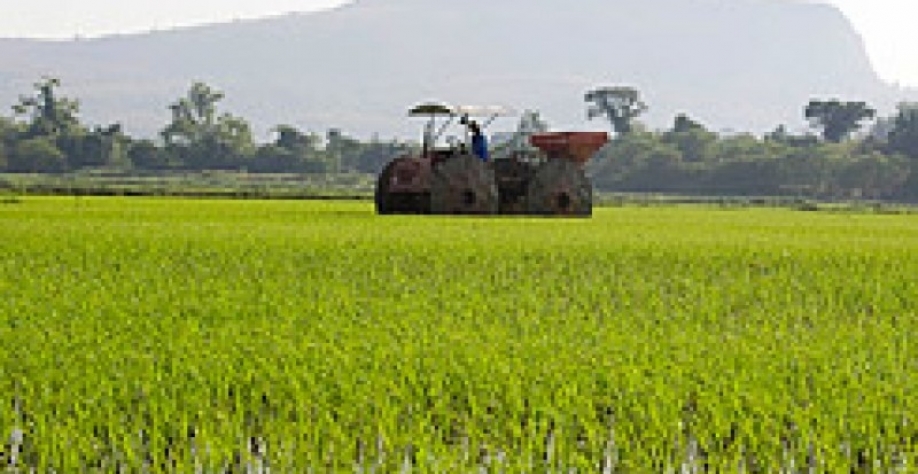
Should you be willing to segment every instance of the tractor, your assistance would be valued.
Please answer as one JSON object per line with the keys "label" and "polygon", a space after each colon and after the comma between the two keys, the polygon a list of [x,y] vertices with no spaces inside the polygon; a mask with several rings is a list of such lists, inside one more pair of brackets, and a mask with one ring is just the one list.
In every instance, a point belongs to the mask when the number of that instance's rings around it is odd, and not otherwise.
{"label": "tractor", "polygon": [[470,124],[469,117],[485,118],[484,129],[498,117],[509,114],[507,110],[495,107],[453,107],[436,103],[417,105],[409,111],[409,116],[427,118],[420,154],[399,157],[389,162],[378,176],[375,193],[375,206],[378,214],[443,214],[476,215],[512,214],[585,217],[592,216],[592,186],[582,167],[609,140],[606,132],[551,132],[531,134],[528,138],[529,146],[519,146],[503,153],[495,153],[493,159],[486,161],[472,153],[467,134],[463,140],[452,138],[445,147],[436,145],[445,130],[459,118],[460,125]]}

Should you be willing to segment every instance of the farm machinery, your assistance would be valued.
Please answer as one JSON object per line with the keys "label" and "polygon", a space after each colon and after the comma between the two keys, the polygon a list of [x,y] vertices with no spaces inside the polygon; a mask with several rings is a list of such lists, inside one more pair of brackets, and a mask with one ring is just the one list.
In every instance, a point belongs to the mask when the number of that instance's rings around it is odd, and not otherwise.
{"label": "farm machinery", "polygon": [[582,167],[609,140],[606,132],[547,132],[528,135],[528,142],[506,152],[494,154],[494,159],[485,160],[474,154],[469,146],[468,132],[463,140],[452,138],[446,146],[437,147],[437,142],[447,128],[458,120],[461,125],[468,125],[470,117],[483,118],[485,128],[496,118],[510,112],[496,107],[452,107],[441,104],[432,103],[416,106],[409,111],[410,116],[427,118],[420,154],[398,157],[387,164],[378,176],[375,194],[377,214],[467,214],[474,215],[511,214],[575,216],[590,216],[592,212],[592,186]]}

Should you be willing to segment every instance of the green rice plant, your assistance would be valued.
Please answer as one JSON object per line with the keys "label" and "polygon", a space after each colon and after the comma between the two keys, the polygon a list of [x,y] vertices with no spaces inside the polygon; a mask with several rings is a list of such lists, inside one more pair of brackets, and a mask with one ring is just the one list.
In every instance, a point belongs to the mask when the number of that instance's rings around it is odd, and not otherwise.
{"label": "green rice plant", "polygon": [[707,472],[904,471],[915,462],[918,444],[914,332],[918,286],[918,224],[908,215],[805,213],[774,209],[729,210],[688,206],[598,209],[592,220],[499,219],[377,216],[363,203],[32,197],[19,206],[0,206],[0,433],[8,466],[16,443],[14,470],[218,472],[266,469],[276,472],[465,472],[483,469],[498,472],[669,472],[694,469]]}

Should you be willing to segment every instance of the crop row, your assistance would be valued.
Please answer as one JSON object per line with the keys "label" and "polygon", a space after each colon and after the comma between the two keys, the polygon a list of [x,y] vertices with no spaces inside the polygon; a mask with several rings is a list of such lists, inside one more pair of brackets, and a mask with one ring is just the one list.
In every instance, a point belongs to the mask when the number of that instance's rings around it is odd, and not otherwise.
{"label": "crop row", "polygon": [[833,215],[771,210],[721,211],[695,207],[599,209],[592,220],[377,217],[362,203],[245,202],[150,199],[31,199],[0,208],[0,433],[6,440],[3,457],[13,471],[221,472],[262,465],[274,472],[465,472],[482,467],[511,472],[790,471],[897,472],[918,462],[916,351],[913,340],[918,289],[918,223],[908,216]]}

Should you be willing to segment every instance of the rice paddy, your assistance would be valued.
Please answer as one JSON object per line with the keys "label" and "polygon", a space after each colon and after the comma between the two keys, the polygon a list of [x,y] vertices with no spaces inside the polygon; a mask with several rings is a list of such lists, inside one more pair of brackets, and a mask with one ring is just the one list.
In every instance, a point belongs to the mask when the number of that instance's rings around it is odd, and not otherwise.
{"label": "rice paddy", "polygon": [[26,197],[0,207],[0,461],[12,472],[871,472],[911,472],[918,461],[918,351],[911,336],[918,333],[918,217],[799,211],[777,209],[726,210],[700,206],[600,208],[590,220],[375,216],[369,203],[335,202]]}

